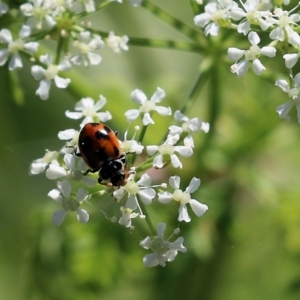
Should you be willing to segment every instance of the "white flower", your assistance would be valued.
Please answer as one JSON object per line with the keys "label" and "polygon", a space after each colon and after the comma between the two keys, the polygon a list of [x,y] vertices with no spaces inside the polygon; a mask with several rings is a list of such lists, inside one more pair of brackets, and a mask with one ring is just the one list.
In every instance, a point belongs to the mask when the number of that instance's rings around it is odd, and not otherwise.
{"label": "white flower", "polygon": [[60,131],[58,134],[58,138],[61,140],[70,140],[68,143],[68,145],[62,148],[61,151],[63,153],[70,153],[74,152],[74,148],[78,145],[79,131],[74,129],[65,129],[67,130]]}
{"label": "white flower", "polygon": [[296,105],[298,123],[300,123],[300,98],[299,94],[300,84],[300,73],[299,73],[293,78],[294,82],[294,87],[290,89],[289,83],[284,79],[280,79],[276,81],[275,85],[279,87],[285,92],[286,92],[291,99],[287,102],[277,107],[276,110],[279,115],[279,117],[285,119],[286,121],[290,121],[290,118],[289,113],[292,107]]}
{"label": "white flower", "polygon": [[147,96],[140,90],[134,90],[131,94],[132,100],[136,103],[140,104],[141,105],[139,109],[134,109],[128,110],[125,114],[126,117],[128,122],[130,122],[137,119],[140,114],[143,113],[143,125],[146,126],[150,124],[154,124],[154,122],[150,115],[150,111],[155,111],[159,113],[160,115],[164,116],[171,115],[171,108],[169,107],[157,106],[156,104],[161,102],[165,96],[165,91],[158,87],[156,91],[153,95],[150,100],[147,100]]}
{"label": "white flower", "polygon": [[296,64],[299,58],[300,54],[300,53],[294,53],[290,54],[285,54],[283,57],[285,61],[285,66],[290,69],[291,68],[293,68]]}
{"label": "white flower", "polygon": [[49,92],[51,85],[51,81],[53,80],[58,88],[66,88],[71,80],[67,78],[62,78],[57,75],[59,71],[67,71],[71,69],[71,65],[69,61],[65,60],[59,65],[52,64],[52,54],[40,55],[40,61],[44,64],[48,66],[46,69],[38,65],[34,65],[31,69],[31,73],[35,80],[41,80],[39,87],[36,92],[37,96],[38,94],[43,101],[49,98]]}
{"label": "white flower", "polygon": [[169,180],[170,185],[174,190],[173,194],[166,192],[158,193],[158,200],[162,203],[166,204],[173,200],[179,203],[179,214],[178,221],[183,221],[188,222],[192,221],[188,213],[186,204],[190,204],[191,207],[196,216],[201,217],[208,209],[207,205],[201,203],[194,199],[192,199],[190,194],[195,192],[199,188],[200,184],[200,179],[193,177],[188,187],[183,191],[179,189],[180,185],[180,176],[171,176]]}
{"label": "white flower", "polygon": [[179,111],[174,112],[174,117],[175,121],[179,122],[183,122],[182,126],[180,127],[175,125],[171,125],[169,128],[169,133],[170,135],[174,135],[178,134],[180,135],[184,132],[188,133],[188,134],[184,139],[184,145],[194,147],[194,142],[191,134],[194,133],[198,132],[199,130],[203,130],[206,134],[209,130],[209,123],[202,122],[199,118],[196,118],[190,119]]}
{"label": "white flower", "polygon": [[18,51],[25,51],[31,54],[36,52],[39,44],[36,42],[23,42],[31,34],[31,30],[29,26],[23,25],[19,33],[19,39],[13,40],[12,36],[10,31],[6,29],[2,29],[0,32],[0,43],[4,43],[7,44],[7,49],[0,49],[0,66],[3,66],[8,60],[11,54],[11,58],[9,62],[9,70],[11,71],[17,68],[21,68],[23,65],[21,58]]}
{"label": "white flower", "polygon": [[85,117],[86,118],[82,121],[82,125],[88,122],[92,122],[95,118],[100,121],[102,122],[106,122],[112,118],[112,117],[109,111],[103,112],[98,112],[99,110],[103,108],[107,101],[102,95],[99,95],[99,100],[95,103],[93,99],[89,97],[83,98],[78,102],[76,103],[75,108],[75,112],[66,111],[65,115],[69,118],[74,119],[79,119],[83,117]]}
{"label": "white flower", "polygon": [[171,163],[174,168],[182,168],[182,164],[175,152],[177,152],[181,155],[185,157],[189,157],[193,154],[193,150],[191,145],[177,146],[173,146],[178,142],[179,138],[179,135],[177,134],[173,136],[172,135],[168,136],[168,137],[165,143],[159,146],[155,145],[151,145],[146,147],[147,151],[147,153],[151,156],[155,154],[157,151],[160,154],[156,156],[153,161],[153,167],[159,168],[163,168],[164,166],[164,156],[169,156],[171,160]]}
{"label": "white flower", "polygon": [[[268,46],[259,49],[258,43],[261,41],[257,33],[253,31],[249,33],[248,38],[249,41],[252,45],[249,50],[241,50],[236,48],[230,47],[228,50],[228,55],[229,59],[237,62],[231,66],[231,71],[237,74],[238,78],[244,76],[247,71],[249,66],[249,62],[252,62],[254,73],[257,75],[261,75],[262,71],[266,69],[262,64],[259,58],[262,54],[269,57],[274,57],[276,54],[276,50],[274,47]],[[244,56],[245,60],[239,60]]]}
{"label": "white flower", "polygon": [[5,2],[4,4],[1,0],[0,3],[0,16],[1,16],[6,13],[8,12],[9,7]]}
{"label": "white flower", "polygon": [[122,49],[124,51],[128,51],[129,49],[128,45],[127,44],[129,40],[128,36],[126,35],[125,35],[121,37],[115,35],[114,32],[111,31],[107,39],[107,45],[112,49],[114,53],[121,53]]}
{"label": "white flower", "polygon": [[57,151],[49,151],[47,150],[43,158],[40,158],[35,160],[31,163],[30,170],[30,174],[34,175],[42,173],[51,162],[56,160],[59,154]]}
{"label": "white flower", "polygon": [[151,237],[147,236],[145,239],[140,242],[140,246],[145,249],[152,249],[153,253],[145,255],[143,259],[143,262],[146,267],[154,267],[159,265],[164,267],[166,262],[169,262],[174,260],[178,253],[178,251],[182,252],[186,252],[187,250],[183,244],[184,238],[180,237],[173,242],[167,241],[173,236],[171,235],[166,241],[163,237],[166,227],[166,223],[158,223],[157,230],[157,236]]}
{"label": "white flower", "polygon": [[214,36],[218,35],[220,27],[220,23],[225,23],[228,18],[228,11],[233,7],[237,6],[238,5],[234,2],[230,0],[229,1],[223,0],[221,0],[217,2],[219,3],[213,2],[209,3],[205,5],[205,12],[195,16],[194,21],[195,25],[202,27],[200,28],[205,28],[205,34],[206,36],[210,34],[210,35]]}
{"label": "white flower", "polygon": [[140,214],[138,213],[134,213],[132,209],[123,207],[120,207],[121,213],[122,213],[122,217],[119,220],[119,224],[123,225],[128,228],[132,226],[132,223],[131,219],[135,218]]}
{"label": "white flower", "polygon": [[[273,19],[277,18],[275,26],[277,25],[270,33],[269,37],[274,40],[284,41],[287,35],[288,41],[290,44],[299,46],[300,44],[300,39],[299,34],[295,31],[293,29],[290,25],[294,25],[300,21],[300,15],[297,13],[289,15],[293,11],[290,11],[290,12],[282,10],[281,8],[276,8],[273,13]],[[299,7],[299,3],[296,7],[295,5],[294,10],[298,7]]]}
{"label": "white flower", "polygon": [[71,194],[71,184],[67,181],[57,182],[58,189],[52,189],[47,195],[57,202],[61,204],[63,209],[55,211],[52,216],[52,220],[56,225],[60,225],[62,223],[65,216],[68,211],[75,211],[77,215],[77,220],[81,223],[86,223],[89,219],[89,215],[86,210],[80,208],[81,203],[87,198],[88,192],[81,188],[77,191],[75,200]]}
{"label": "white flower", "polygon": [[135,126],[135,131],[133,136],[131,140],[127,140],[127,137],[128,131],[125,132],[124,137],[124,141],[120,141],[122,152],[126,153],[130,153],[141,154],[144,148],[144,146],[137,142],[135,139],[136,134],[139,130],[139,126]]}
{"label": "white flower", "polygon": [[243,8],[235,6],[230,10],[229,15],[233,20],[237,21],[243,18],[242,22],[238,24],[237,31],[246,35],[247,35],[250,29],[251,24],[259,24],[262,30],[267,30],[271,25],[275,23],[273,19],[269,17],[272,14],[264,7],[262,11],[262,2],[255,0],[247,0],[245,3],[241,2]]}
{"label": "white flower", "polygon": [[56,22],[53,16],[54,11],[58,8],[54,1],[44,0],[32,0],[28,3],[25,3],[20,6],[20,9],[25,16],[29,17],[27,21],[27,23],[30,27],[38,29],[42,29],[43,23],[45,22],[48,27],[52,27],[56,25]]}
{"label": "white flower", "polygon": [[99,54],[93,52],[93,51],[101,49],[104,44],[100,36],[96,36],[92,39],[90,41],[90,37],[91,33],[88,31],[84,31],[86,32],[80,32],[78,40],[74,41],[73,45],[78,49],[80,53],[75,55],[70,58],[71,62],[77,65],[83,64],[86,68],[87,67],[91,65],[97,65],[101,62],[102,58]]}
{"label": "white flower", "polygon": [[137,195],[138,195],[141,200],[145,205],[149,205],[152,203],[152,199],[155,197],[156,193],[154,189],[150,186],[151,184],[151,178],[148,174],[143,174],[140,180],[136,182],[132,179],[127,181],[126,185],[121,187],[113,192],[113,196],[120,202],[123,197],[127,194],[128,194],[128,198],[125,206],[126,208],[130,208],[132,211],[138,208],[140,210],[140,214],[143,215],[143,214],[139,206]]}
{"label": "white flower", "polygon": [[[86,167],[85,163],[83,164],[79,164],[79,168],[76,167],[76,161],[74,155],[70,153],[69,153],[64,154],[63,162],[64,160],[64,165],[60,165],[57,160],[53,160],[49,166],[49,167],[46,172],[46,177],[51,180],[55,180],[59,178],[65,177],[65,178],[78,181],[82,180],[87,186],[92,187],[95,185],[96,181],[95,179],[84,175],[83,170],[87,168]],[[80,160],[83,162],[83,159]]]}

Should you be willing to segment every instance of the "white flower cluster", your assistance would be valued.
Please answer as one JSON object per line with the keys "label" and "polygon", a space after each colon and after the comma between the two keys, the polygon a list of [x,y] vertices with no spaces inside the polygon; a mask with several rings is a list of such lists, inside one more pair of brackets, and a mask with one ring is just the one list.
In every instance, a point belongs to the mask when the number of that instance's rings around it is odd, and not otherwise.
{"label": "white flower cluster", "polygon": [[[59,151],[46,151],[44,157],[33,161],[30,170],[30,174],[39,174],[44,172],[48,179],[57,181],[57,187],[49,192],[48,196],[60,204],[61,208],[53,213],[52,219],[55,224],[60,225],[68,212],[75,212],[79,222],[85,223],[90,219],[87,210],[80,208],[84,202],[93,199],[92,195],[103,195],[113,188],[113,196],[120,208],[119,224],[127,228],[134,229],[133,219],[138,217],[142,219],[151,217],[145,213],[146,207],[150,205],[157,199],[160,203],[166,204],[174,200],[179,206],[178,221],[190,222],[191,218],[188,212],[188,204],[197,217],[201,217],[209,207],[190,197],[200,187],[200,179],[194,177],[184,190],[180,190],[180,176],[170,176],[169,182],[173,192],[166,191],[167,183],[152,185],[152,179],[147,172],[150,168],[161,169],[170,163],[175,168],[183,168],[180,156],[189,157],[193,154],[194,141],[193,134],[201,131],[208,132],[210,125],[197,118],[190,119],[177,110],[174,115],[175,122],[179,125],[171,125],[165,141],[160,145],[143,145],[143,140],[135,140],[136,132],[140,130],[140,126],[135,126],[135,133],[132,139],[128,140],[126,131],[124,140],[120,142],[121,152],[126,155],[143,155],[142,162],[137,165],[130,164],[130,158],[126,167],[129,175],[122,186],[111,186],[109,180],[102,185],[97,183],[97,177],[87,172],[90,168],[83,156],[90,153],[79,153],[84,155],[78,156],[79,131],[75,129],[69,129],[59,132],[58,138],[67,142]],[[184,237],[179,237],[176,241],[170,242],[170,238],[164,241],[163,236],[166,224],[158,223],[157,235],[147,237],[139,243],[143,248],[152,250],[153,254],[147,254],[144,258],[144,266],[151,267],[159,265],[164,266],[167,261],[173,261],[179,251],[183,252],[187,250],[183,245]],[[134,122],[140,115],[144,129],[155,123],[151,115],[156,112],[163,117],[172,115],[171,107],[158,106],[165,96],[165,91],[158,87],[149,101],[146,95],[140,90],[133,91],[131,95],[133,101],[140,106],[136,109],[128,110],[125,115],[129,123]],[[106,99],[102,95],[96,103],[90,98],[83,98],[75,106],[75,112],[66,111],[66,116],[74,120],[83,119],[80,128],[89,123],[103,123],[113,118],[109,112],[100,111],[106,103]],[[101,161],[103,153],[96,157]],[[87,137],[92,140],[94,136]],[[105,147],[100,149],[105,152]],[[179,233],[179,228],[174,233]],[[114,159],[108,159],[111,163]],[[102,172],[100,167],[99,176]],[[148,157],[144,158],[147,152]]]}
{"label": "white flower cluster", "polygon": [[[290,120],[288,113],[293,106],[296,106],[298,114],[298,121],[300,124],[299,101],[298,97],[299,91],[299,73],[294,77],[291,69],[296,65],[300,55],[300,38],[299,34],[300,22],[300,14],[296,12],[299,8],[300,4],[295,2],[295,7],[289,11],[282,8],[274,6],[274,1],[268,0],[248,0],[244,1],[222,0],[213,0],[205,4],[203,13],[195,16],[194,23],[204,29],[205,35],[210,35],[215,36],[219,34],[222,27],[230,30],[234,30],[238,33],[248,37],[250,45],[249,49],[239,49],[235,47],[229,47],[228,52],[228,59],[235,62],[231,67],[231,71],[241,77],[245,75],[251,64],[255,75],[261,75],[266,68],[260,59],[264,56],[271,58],[276,57],[276,47],[283,53],[283,57],[287,71],[294,82],[291,87],[285,79],[278,79],[275,84],[288,94],[292,99],[276,108],[280,117],[286,120]],[[279,1],[277,5],[288,5],[291,1]],[[261,41],[262,37],[266,46],[261,47],[258,45]],[[265,39],[268,34],[269,40]],[[202,0],[199,4],[203,4]]]}
{"label": "white flower cluster", "polygon": [[[102,57],[97,53],[105,44],[111,48],[114,53],[119,53],[129,50],[128,44],[129,38],[125,35],[121,37],[116,35],[111,31],[103,42],[100,35],[91,32],[90,27],[90,22],[80,22],[81,13],[93,13],[96,9],[94,0],[64,0],[60,1],[52,0],[31,0],[26,3],[20,5],[20,12],[25,16],[26,20],[25,24],[21,28],[17,38],[13,38],[16,34],[8,29],[4,28],[0,30],[0,66],[4,66],[8,61],[8,67],[10,71],[23,67],[23,64],[19,53],[23,53],[28,55],[39,63],[31,67],[31,74],[35,80],[40,81],[36,94],[43,100],[49,99],[50,84],[54,81],[57,88],[66,88],[72,80],[59,76],[60,72],[68,71],[72,68],[72,64],[88,67],[100,64]],[[34,56],[38,49],[40,43],[39,40],[52,38],[52,34],[55,41],[59,35],[59,40],[55,57],[48,52],[39,56],[38,60]],[[0,1],[0,17],[9,11],[8,5]],[[63,48],[59,43],[66,45],[71,45],[74,47]],[[14,30],[15,25],[11,26]]]}

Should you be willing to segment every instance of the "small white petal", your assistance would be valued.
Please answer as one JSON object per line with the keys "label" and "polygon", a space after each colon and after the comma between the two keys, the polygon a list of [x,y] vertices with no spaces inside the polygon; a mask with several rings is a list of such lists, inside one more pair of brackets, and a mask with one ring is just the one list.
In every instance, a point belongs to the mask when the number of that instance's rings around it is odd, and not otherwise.
{"label": "small white petal", "polygon": [[262,48],[261,49],[261,53],[266,56],[269,57],[275,57],[276,53],[276,49],[275,47],[267,46]]}
{"label": "small white petal", "polygon": [[255,59],[253,62],[253,69],[255,74],[257,75],[261,75],[262,71],[267,69],[263,66],[263,65],[259,59]]}
{"label": "small white petal", "polygon": [[248,36],[248,38],[249,42],[253,45],[258,45],[260,41],[260,39],[257,33],[253,31],[251,31]]}
{"label": "small white petal", "polygon": [[101,61],[102,59],[100,55],[92,52],[89,52],[87,55],[89,61],[91,65],[98,65]]}
{"label": "small white petal", "polygon": [[62,167],[58,165],[54,164],[50,164],[49,167],[46,172],[46,177],[51,180],[57,179],[61,177],[66,176],[66,170]]}
{"label": "small white petal", "polygon": [[137,119],[140,113],[139,110],[135,109],[132,109],[128,110],[125,114],[125,115],[128,121],[132,121]]}
{"label": "small white petal", "polygon": [[196,215],[196,216],[200,217],[208,210],[208,206],[197,201],[198,200],[191,199],[190,202],[189,201],[191,207],[193,211]]}
{"label": "small white petal", "polygon": [[156,193],[154,189],[150,188],[146,189],[143,189],[138,192],[139,195],[141,199],[145,205],[150,205],[152,203],[152,199],[155,197]]}
{"label": "small white petal", "polygon": [[76,132],[76,130],[72,129],[69,129],[61,131],[58,133],[58,138],[62,140],[69,140],[73,138]]}
{"label": "small white petal", "polygon": [[52,189],[48,194],[48,196],[52,198],[54,200],[60,203],[62,199],[62,197],[60,191],[61,190],[56,189]]}
{"label": "small white petal", "polygon": [[142,121],[144,126],[146,126],[150,124],[154,124],[154,122],[150,115],[151,114],[147,112],[147,113],[144,114],[143,119]]}
{"label": "small white petal", "polygon": [[166,223],[160,223],[162,222],[158,223],[157,227],[157,231],[158,235],[157,236],[161,238],[163,237],[166,227]]}
{"label": "small white petal", "polygon": [[161,102],[166,95],[165,91],[162,89],[158,87],[157,88],[157,89],[153,95],[150,100],[151,101],[155,103],[157,103]]}
{"label": "small white petal", "polygon": [[285,119],[286,121],[290,121],[290,116],[288,116],[288,115],[290,111],[293,106],[293,105],[292,101],[289,101],[281,105],[276,108],[276,111],[279,115],[279,117]]}
{"label": "small white petal", "polygon": [[152,156],[153,155],[158,151],[158,146],[154,145],[151,145],[146,147],[146,152],[147,150],[148,155]]}
{"label": "small white petal", "polygon": [[148,236],[146,238],[141,241],[140,241],[139,245],[143,248],[145,249],[149,249],[151,247],[152,243],[152,239]]}
{"label": "small white petal", "polygon": [[80,202],[84,201],[86,197],[88,194],[88,192],[82,188],[79,188],[79,189],[76,195],[76,199],[79,203]]}
{"label": "small white petal", "polygon": [[64,78],[57,76],[55,76],[54,80],[57,87],[60,88],[66,88],[71,81],[69,78]]}
{"label": "small white petal", "polygon": [[193,153],[193,151],[192,147],[188,146],[175,146],[175,151],[179,153],[181,155],[185,157],[190,157]]}
{"label": "small white petal", "polygon": [[0,42],[3,43],[7,43],[7,44],[13,41],[12,36],[10,31],[6,29],[2,29],[0,32]]}
{"label": "small white petal", "polygon": [[204,28],[206,24],[210,21],[210,14],[209,14],[205,12],[205,13],[200,14],[195,16],[194,19],[195,26],[196,25],[200,27]]}
{"label": "small white petal", "polygon": [[173,198],[172,199],[172,194],[168,192],[161,192],[163,193],[158,193],[158,201],[164,204],[166,204],[170,202]]}
{"label": "small white petal", "polygon": [[24,44],[24,49],[27,51],[32,54],[36,52],[38,48],[39,44],[40,43],[34,42],[29,42]]}
{"label": "small white petal", "polygon": [[159,259],[157,254],[155,253],[152,253],[145,255],[143,259],[143,262],[146,267],[149,267],[147,268],[158,266],[156,265],[160,264],[160,259]]}
{"label": "small white petal", "polygon": [[176,175],[177,176],[171,176],[169,179],[170,186],[171,186],[174,190],[179,189],[180,185],[180,179],[181,181],[180,177]]}
{"label": "small white petal", "polygon": [[294,53],[292,54],[286,54],[282,57],[285,59],[285,66],[288,68],[293,68],[297,62],[299,58],[299,57],[298,53]]}
{"label": "small white petal", "polygon": [[40,57],[40,61],[45,64],[48,65],[52,64],[52,59],[53,59],[51,54],[44,54],[46,55],[41,55]]}
{"label": "small white petal", "polygon": [[172,113],[172,111],[170,107],[156,106],[155,108],[155,112],[156,110],[160,115],[165,116],[171,115]]}
{"label": "small white petal", "polygon": [[8,59],[9,55],[9,51],[6,49],[0,49],[0,66],[3,66],[6,62]]}
{"label": "small white petal", "polygon": [[243,50],[241,50],[237,48],[230,47],[227,52],[228,54],[228,58],[233,61],[237,61],[244,55],[245,51]]}
{"label": "small white petal", "polygon": [[79,119],[83,117],[83,114],[80,112],[74,112],[66,111],[65,114],[68,118],[73,119]]}
{"label": "small white petal", "polygon": [[73,155],[69,153],[67,153],[66,155],[65,153],[64,160],[65,163],[67,168],[70,169],[74,169],[75,165],[75,159]]}
{"label": "small white petal", "polygon": [[139,104],[143,104],[147,99],[146,95],[140,90],[137,89],[135,90],[131,93],[131,97],[134,102]]}
{"label": "small white petal", "polygon": [[67,212],[68,211],[62,210],[58,210],[53,213],[52,218],[53,223],[57,225],[61,225]]}
{"label": "small white petal", "polygon": [[289,87],[289,83],[284,79],[279,79],[275,82],[275,86],[277,86],[281,88],[284,92],[288,93],[290,89]]}
{"label": "small white petal", "polygon": [[11,58],[9,64],[9,70],[11,71],[17,68],[19,68],[23,67],[23,65],[20,55],[17,53],[15,53]]}
{"label": "small white petal", "polygon": [[153,161],[153,167],[160,168],[162,168],[164,166],[163,161],[163,155],[159,155],[155,157]]}
{"label": "small white petal", "polygon": [[179,221],[182,222],[180,221],[190,222],[191,220],[191,219],[188,213],[186,205],[180,205],[179,210],[179,214],[178,221]]}
{"label": "small white petal", "polygon": [[35,80],[39,81],[40,80],[44,77],[45,69],[40,66],[36,65],[33,65],[31,69],[31,73]]}
{"label": "small white petal", "polygon": [[25,25],[23,25],[19,33],[19,37],[22,39],[26,38],[26,37],[30,36],[31,32],[31,28],[29,26]]}
{"label": "small white petal", "polygon": [[193,177],[189,185],[186,189],[186,192],[191,193],[195,192],[199,187],[200,185],[200,179],[199,179],[195,177]]}
{"label": "small white petal", "polygon": [[69,181],[65,180],[62,181],[57,183],[58,188],[60,189],[64,197],[68,199],[70,198],[71,190],[71,185]]}
{"label": "small white petal", "polygon": [[77,220],[81,223],[86,223],[89,219],[89,215],[87,211],[83,209],[77,209]]}
{"label": "small white petal", "polygon": [[177,155],[176,154],[172,154],[170,157],[171,159],[171,163],[174,168],[182,168],[182,164]]}

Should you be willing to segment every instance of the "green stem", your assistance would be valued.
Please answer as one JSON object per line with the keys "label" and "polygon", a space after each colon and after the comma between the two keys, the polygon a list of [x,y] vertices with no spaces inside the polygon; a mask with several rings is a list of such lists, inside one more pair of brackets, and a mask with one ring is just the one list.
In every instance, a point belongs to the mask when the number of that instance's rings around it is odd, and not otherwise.
{"label": "green stem", "polygon": [[180,111],[183,113],[184,113],[189,109],[190,109],[194,101],[190,101],[192,100],[196,100],[198,95],[202,89],[205,83],[206,83],[210,73],[209,68],[206,68],[206,70],[201,71],[192,89],[185,102]]}
{"label": "green stem", "polygon": [[[139,142],[142,144],[146,131],[148,127],[149,126],[142,126],[142,128],[138,141]],[[130,161],[130,165],[134,165],[134,163],[136,159],[137,155],[135,154],[134,153],[131,157]]]}
{"label": "green stem", "polygon": [[201,11],[201,6],[198,4],[197,4],[195,0],[189,0],[190,5],[193,11],[193,12],[195,15],[200,13]]}
{"label": "green stem", "polygon": [[176,29],[191,39],[194,40],[198,41],[198,40],[202,33],[187,25],[178,19],[167,13],[158,7],[149,2],[145,0],[143,0],[141,6],[143,7],[152,13],[164,22]]}
{"label": "green stem", "polygon": [[60,56],[62,51],[64,40],[64,38],[60,36],[58,40],[58,44],[57,46],[55,59],[54,64],[58,65],[60,60]]}
{"label": "green stem", "polygon": [[149,214],[144,203],[143,202],[138,200],[139,202],[140,207],[142,211],[145,216],[145,219],[148,226],[152,234],[152,236],[156,236],[157,234],[156,230],[152,222]]}
{"label": "green stem", "polygon": [[204,47],[200,45],[193,43],[181,41],[163,40],[155,39],[139,38],[133,37],[129,37],[129,41],[128,44],[134,46],[152,47],[159,48],[164,48],[168,49],[185,51],[196,52],[200,53],[204,51]]}
{"label": "green stem", "polygon": [[221,93],[220,94],[221,88],[221,83],[218,65],[218,63],[214,64],[210,70],[210,84],[209,103],[208,108],[209,114],[208,121],[210,125],[210,129],[209,131],[206,135],[199,153],[201,153],[205,152],[205,150],[209,148],[209,144],[211,140],[214,135],[216,122],[218,117],[220,113]]}

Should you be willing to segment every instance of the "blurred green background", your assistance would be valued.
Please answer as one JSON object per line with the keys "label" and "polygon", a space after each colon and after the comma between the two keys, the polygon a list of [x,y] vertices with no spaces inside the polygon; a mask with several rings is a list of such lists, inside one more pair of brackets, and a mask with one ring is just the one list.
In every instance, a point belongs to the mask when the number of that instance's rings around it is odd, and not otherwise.
{"label": "blurred green background", "polygon": [[[70,128],[78,128],[79,123],[64,116],[66,110],[73,110],[75,102],[88,95],[96,100],[101,93],[109,100],[105,108],[115,116],[109,125],[122,133],[126,130],[125,111],[134,107],[130,99],[130,92],[137,88],[141,89],[150,97],[158,86],[166,91],[165,105],[170,105],[173,111],[180,109],[199,76],[199,66],[205,56],[195,53],[130,45],[130,51],[121,55],[114,54],[106,47],[100,51],[103,61],[99,66],[88,69],[78,68],[71,74],[72,82],[69,90],[51,89],[50,100],[42,101],[34,95],[38,85],[30,75],[30,63],[16,73],[24,93],[24,103],[18,104],[12,96],[10,74],[4,67],[0,68],[1,109],[0,182],[0,299],[49,299],[53,300],[84,299],[151,299],[266,300],[300,299],[300,194],[299,125],[293,111],[291,123],[287,123],[278,118],[275,108],[288,100],[286,95],[270,81],[253,75],[251,71],[241,80],[231,73],[226,58],[227,46],[239,46],[238,40],[233,38],[229,41],[213,40],[206,48],[206,56],[211,55],[213,63],[208,79],[193,105],[186,113],[190,117],[199,117],[204,121],[213,120],[211,134],[199,133],[195,138],[195,152],[192,159],[185,159],[183,170],[166,169],[164,176],[178,174],[182,179],[182,188],[186,187],[193,176],[202,178],[201,188],[192,196],[209,206],[209,211],[200,219],[191,214],[192,222],[188,224],[177,224],[177,207],[173,205],[164,206],[156,201],[150,209],[155,222],[166,221],[168,236],[176,226],[180,227],[187,253],[179,253],[175,261],[162,268],[146,269],[142,263],[143,256],[148,252],[138,246],[140,236],[106,220],[100,210],[114,210],[110,196],[84,205],[90,214],[90,220],[86,225],[78,224],[74,215],[69,214],[60,228],[51,223],[51,213],[59,207],[46,194],[55,187],[55,182],[47,180],[44,175],[29,176],[29,164],[35,159],[43,156],[45,149],[58,150],[64,145],[57,137],[58,131]],[[92,16],[93,25],[100,30],[128,36],[187,41],[185,37],[142,8],[134,8],[127,4],[114,4]],[[152,2],[196,29],[188,1],[168,0],[162,2],[157,0]],[[173,120],[156,118],[158,124],[154,125],[152,133],[146,137],[146,143],[158,143],[157,132],[162,136]],[[282,71],[282,58],[278,54],[276,59],[269,60],[267,68],[272,70],[275,79]],[[53,47],[55,43],[47,42],[44,47]]]}

